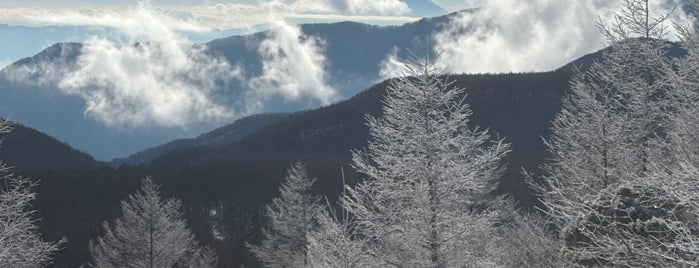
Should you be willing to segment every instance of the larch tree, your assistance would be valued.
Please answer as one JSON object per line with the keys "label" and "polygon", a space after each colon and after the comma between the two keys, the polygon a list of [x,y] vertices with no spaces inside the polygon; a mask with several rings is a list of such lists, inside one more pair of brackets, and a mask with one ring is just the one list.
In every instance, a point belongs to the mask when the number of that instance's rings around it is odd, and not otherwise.
{"label": "larch tree", "polygon": [[[31,189],[37,185],[26,178],[9,174],[9,167],[0,161],[0,174],[4,174],[0,178],[2,184],[0,192],[0,267],[42,267],[47,266],[51,263],[52,255],[59,250],[64,241],[50,242],[42,240],[33,216],[35,211],[31,210],[31,203],[36,197],[36,193]],[[11,129],[11,122],[0,118],[0,134],[8,133]]]}
{"label": "larch tree", "polygon": [[266,226],[262,231],[264,237],[260,246],[248,245],[248,247],[266,267],[309,267],[308,257],[309,233],[318,226],[318,217],[322,210],[319,198],[312,193],[312,186],[316,179],[308,175],[304,164],[300,161],[293,164],[288,170],[285,180],[279,189],[280,196],[272,200],[266,210]]}
{"label": "larch tree", "polygon": [[543,184],[533,184],[539,191],[548,214],[557,224],[564,243],[562,253],[570,260],[585,266],[606,266],[623,267],[644,266],[663,267],[692,266],[694,256],[687,246],[696,240],[696,219],[687,205],[678,199],[668,195],[670,188],[666,185],[674,181],[676,188],[682,184],[672,178],[681,175],[677,172],[661,174],[657,171],[672,165],[672,133],[677,132],[677,90],[669,80],[677,70],[671,59],[665,54],[668,49],[664,37],[669,32],[664,23],[671,15],[666,14],[656,18],[651,18],[648,0],[623,0],[621,11],[611,26],[599,26],[612,43],[600,62],[596,62],[586,71],[577,71],[571,83],[572,92],[565,98],[562,110],[553,121],[553,135],[546,143],[552,156],[551,161],[542,167],[545,172]]}
{"label": "larch tree", "polygon": [[539,267],[544,268],[567,267],[574,267],[574,265],[563,258],[558,254],[563,243],[558,238],[546,216],[536,212],[527,212],[517,208],[512,200],[504,199],[499,209],[500,213],[500,218],[497,230],[494,234],[495,239],[491,247],[496,249],[494,255],[497,264],[501,267]]}
{"label": "larch tree", "polygon": [[180,201],[174,198],[165,200],[160,197],[159,186],[149,177],[143,179],[141,190],[129,196],[127,200],[122,201],[122,216],[115,220],[113,224],[104,223],[105,234],[90,243],[89,249],[92,257],[92,265],[96,267],[145,267],[149,268],[160,267],[215,267],[217,260],[215,253],[210,249],[201,247],[182,218],[181,205]]}
{"label": "larch tree", "polygon": [[309,234],[308,260],[309,259],[308,267],[319,268],[327,268],[382,267],[381,263],[371,251],[368,241],[358,231],[353,224],[349,216],[345,213],[339,217],[329,205],[323,213],[319,214],[318,221],[319,226]]}
{"label": "larch tree", "polygon": [[443,77],[432,62],[425,60],[413,60],[407,67],[404,77],[391,80],[383,101],[383,115],[379,117],[366,116],[366,120],[372,139],[366,149],[353,151],[353,167],[366,179],[354,187],[347,187],[347,193],[341,199],[342,206],[352,217],[353,224],[363,239],[367,239],[370,252],[378,258],[382,267],[440,267],[489,266],[493,265],[485,249],[486,242],[493,231],[495,213],[478,205],[481,198],[492,189],[503,169],[503,159],[509,150],[509,145],[499,140],[493,140],[487,131],[469,125],[469,118],[472,113],[465,99],[464,89],[455,87]]}

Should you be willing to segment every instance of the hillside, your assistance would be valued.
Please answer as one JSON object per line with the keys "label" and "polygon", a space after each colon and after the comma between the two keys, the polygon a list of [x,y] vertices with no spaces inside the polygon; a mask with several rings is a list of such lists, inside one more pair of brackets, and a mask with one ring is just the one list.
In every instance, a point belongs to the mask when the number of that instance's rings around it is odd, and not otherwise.
{"label": "hillside", "polygon": [[242,118],[230,124],[200,135],[194,138],[184,139],[179,139],[154,147],[139,152],[124,158],[117,158],[108,163],[115,167],[123,165],[137,165],[147,163],[160,156],[171,152],[178,149],[194,147],[212,147],[232,143],[257,132],[267,126],[287,117],[287,114],[261,114]]}
{"label": "hillside", "polygon": [[0,150],[0,160],[13,167],[12,172],[18,172],[44,170],[67,169],[98,169],[106,166],[105,164],[97,161],[87,154],[72,148],[66,144],[55,139],[46,134],[19,124],[13,124],[11,132],[0,136],[2,142]]}

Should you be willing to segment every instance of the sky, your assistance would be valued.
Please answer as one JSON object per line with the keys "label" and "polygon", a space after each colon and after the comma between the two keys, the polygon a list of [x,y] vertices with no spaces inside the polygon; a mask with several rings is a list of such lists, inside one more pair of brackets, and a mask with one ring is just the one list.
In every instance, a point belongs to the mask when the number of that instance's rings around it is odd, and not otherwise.
{"label": "sky", "polygon": [[[349,20],[385,24],[394,24],[408,22],[422,17],[440,15],[435,12],[435,8],[448,12],[452,12],[481,5],[481,0],[317,0],[277,0],[273,1],[249,0],[154,0],[147,1],[137,0],[99,0],[91,1],[81,0],[69,1],[47,0],[2,0],[0,4],[0,23],[4,24],[37,26],[61,24],[80,24],[86,22],[75,19],[57,19],[67,16],[91,16],[103,14],[123,14],[133,7],[144,4],[152,6],[174,17],[188,20],[198,26],[210,29],[223,29],[242,28],[265,23],[265,15],[270,10],[275,10],[282,18],[299,20],[300,22]],[[427,5],[436,7],[426,9]]]}

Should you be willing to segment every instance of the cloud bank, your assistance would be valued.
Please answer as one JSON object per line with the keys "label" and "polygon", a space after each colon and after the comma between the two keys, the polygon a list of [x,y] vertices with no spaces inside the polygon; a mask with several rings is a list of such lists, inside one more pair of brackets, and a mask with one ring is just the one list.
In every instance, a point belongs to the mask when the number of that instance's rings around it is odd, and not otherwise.
{"label": "cloud bank", "polygon": [[[471,13],[463,13],[455,17],[445,26],[444,30],[434,35],[434,50],[443,53],[440,63],[448,67],[448,71],[470,73],[544,71],[555,69],[579,57],[602,48],[606,45],[606,41],[596,27],[596,19],[611,20],[614,11],[618,10],[619,1],[597,0],[543,0],[529,1],[507,0],[489,0],[484,8]],[[657,3],[652,9],[658,13],[667,11],[674,2]],[[688,18],[679,8],[674,19],[685,24]]]}
{"label": "cloud bank", "polygon": [[[280,18],[319,21],[351,20],[372,23],[402,23],[414,21],[420,18],[405,16],[411,11],[407,4],[399,0],[297,0],[293,1],[267,1],[236,3],[209,3],[201,5],[155,5],[143,2],[139,5],[150,5],[150,9],[164,15],[162,21],[178,31],[205,31],[209,29],[240,29],[268,23],[267,16],[271,10]],[[33,7],[31,8],[0,8],[0,23],[35,26],[56,25],[111,26],[119,23],[119,19],[133,15],[133,8],[113,7],[54,8],[50,9]]]}
{"label": "cloud bank", "polygon": [[303,10],[315,12],[336,13],[346,13],[364,15],[403,15],[411,12],[411,10],[405,2],[398,0],[299,0],[290,5],[292,10]]}

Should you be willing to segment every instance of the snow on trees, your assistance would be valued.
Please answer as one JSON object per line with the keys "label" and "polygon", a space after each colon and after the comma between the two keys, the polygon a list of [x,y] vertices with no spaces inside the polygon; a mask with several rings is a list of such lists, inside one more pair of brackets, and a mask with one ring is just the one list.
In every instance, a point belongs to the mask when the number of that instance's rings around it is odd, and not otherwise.
{"label": "snow on trees", "polygon": [[307,174],[305,166],[302,162],[296,162],[288,169],[286,178],[279,191],[281,195],[274,199],[271,204],[266,207],[267,228],[263,229],[264,238],[260,246],[247,245],[250,249],[266,267],[309,267],[307,253],[309,232],[318,225],[318,217],[322,209],[319,198],[312,194],[312,186],[316,179]]}
{"label": "snow on trees", "polygon": [[562,243],[558,238],[547,218],[539,213],[533,213],[524,211],[516,208],[513,202],[506,199],[500,206],[499,210],[501,213],[497,231],[493,234],[495,238],[492,246],[496,263],[501,267],[570,267],[574,265],[561,257],[559,253]]}
{"label": "snow on trees", "polygon": [[502,160],[509,150],[509,145],[499,140],[492,140],[487,131],[469,127],[470,108],[464,101],[464,89],[455,87],[443,77],[429,60],[417,60],[407,66],[406,76],[391,81],[384,99],[383,115],[378,118],[367,116],[367,123],[372,138],[367,149],[353,152],[353,167],[367,178],[355,187],[347,187],[347,193],[342,199],[342,205],[353,217],[353,223],[360,236],[367,239],[370,252],[380,260],[380,266],[411,267],[433,267],[488,266],[493,264],[487,256],[485,244],[494,228],[495,212],[476,206],[477,200],[493,187],[503,168]]}
{"label": "snow on trees", "polygon": [[90,243],[90,252],[93,260],[92,265],[99,267],[214,267],[217,259],[213,251],[200,246],[182,218],[180,201],[175,198],[164,200],[160,197],[159,186],[153,182],[151,178],[147,177],[143,180],[141,189],[128,197],[128,200],[122,201],[122,216],[115,220],[113,224],[104,223],[105,234]]}
{"label": "snow on trees", "polygon": [[689,56],[677,63],[664,54],[668,51],[667,41],[663,39],[668,32],[664,23],[670,14],[651,19],[648,0],[625,0],[613,26],[600,26],[612,43],[602,60],[593,64],[586,72],[577,72],[571,82],[572,93],[564,100],[563,109],[553,121],[553,135],[546,143],[552,156],[551,161],[542,167],[545,172],[543,184],[533,184],[540,193],[547,212],[560,228],[564,244],[562,253],[570,260],[585,266],[673,266],[697,266],[697,224],[696,193],[689,199],[673,194],[686,188],[697,189],[696,173],[678,159],[677,148],[688,148],[690,144],[672,145],[687,139],[680,134],[689,114],[681,118],[683,106],[693,106],[694,99],[687,99],[691,92],[679,90],[680,85],[696,90],[695,78],[687,68]]}
{"label": "snow on trees", "polygon": [[319,227],[313,230],[309,235],[308,259],[309,259],[308,267],[321,268],[328,268],[381,267],[380,263],[370,249],[367,241],[354,226],[346,213],[338,217],[332,208],[328,207],[326,212],[320,213],[318,219]]}
{"label": "snow on trees", "polygon": [[[65,241],[53,242],[42,241],[36,222],[33,218],[34,212],[31,208],[31,203],[37,196],[31,189],[37,185],[26,178],[8,174],[10,168],[0,161],[0,173],[4,175],[0,179],[2,183],[0,194],[0,267],[42,267],[50,264],[52,254],[58,250]],[[8,133],[11,129],[11,122],[0,118],[0,134]]]}

